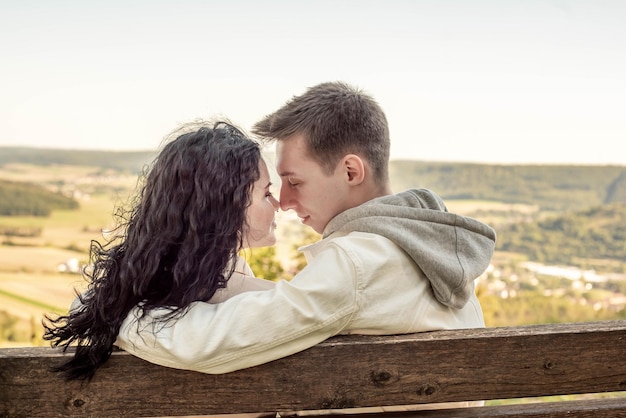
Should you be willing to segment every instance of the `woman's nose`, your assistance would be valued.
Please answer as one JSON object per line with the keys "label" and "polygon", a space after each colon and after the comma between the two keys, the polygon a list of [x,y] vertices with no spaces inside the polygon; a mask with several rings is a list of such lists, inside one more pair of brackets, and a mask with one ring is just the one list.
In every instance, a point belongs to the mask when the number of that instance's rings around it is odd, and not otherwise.
{"label": "woman's nose", "polygon": [[271,203],[273,207],[277,212],[279,208],[280,210],[281,205],[279,200],[272,196],[271,201]]}

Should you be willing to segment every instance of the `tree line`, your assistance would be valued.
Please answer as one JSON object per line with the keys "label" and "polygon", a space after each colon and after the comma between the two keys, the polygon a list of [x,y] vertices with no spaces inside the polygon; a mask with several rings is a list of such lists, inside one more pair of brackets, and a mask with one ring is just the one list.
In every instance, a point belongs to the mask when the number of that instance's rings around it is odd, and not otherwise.
{"label": "tree line", "polygon": [[[515,223],[498,230],[497,250],[524,254],[528,259],[542,263],[576,265],[585,268],[593,268],[593,260],[602,260],[602,269],[619,273],[626,273],[626,203],[614,203],[562,214],[526,223]],[[606,262],[606,260],[614,260],[612,264]]]}
{"label": "tree line", "polygon": [[30,216],[45,217],[50,215],[51,211],[58,209],[75,209],[79,207],[78,203],[75,199],[48,190],[43,187],[30,183],[6,181],[0,179],[0,216]]}

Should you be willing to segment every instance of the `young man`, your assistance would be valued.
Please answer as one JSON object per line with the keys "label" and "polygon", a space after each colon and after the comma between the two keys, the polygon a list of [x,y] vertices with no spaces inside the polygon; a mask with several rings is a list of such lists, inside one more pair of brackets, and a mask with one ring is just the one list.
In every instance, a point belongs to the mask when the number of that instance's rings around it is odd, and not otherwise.
{"label": "young man", "polygon": [[156,309],[139,320],[132,312],[121,328],[116,345],[145,360],[171,367],[210,373],[224,373],[264,363],[301,351],[337,334],[398,334],[433,330],[484,327],[482,311],[474,292],[474,280],[488,267],[495,245],[495,233],[490,227],[473,219],[449,213],[441,199],[428,190],[412,190],[392,195],[388,177],[389,136],[386,118],[378,104],[368,95],[343,83],[324,83],[309,89],[255,125],[254,133],[277,141],[277,169],[282,181],[280,196],[282,210],[295,210],[304,223],[323,235],[322,240],[305,248],[308,264],[292,281],[279,281],[272,290],[244,293],[218,304],[195,302],[184,315],[172,320],[171,326],[155,326],[151,318],[168,311]]}

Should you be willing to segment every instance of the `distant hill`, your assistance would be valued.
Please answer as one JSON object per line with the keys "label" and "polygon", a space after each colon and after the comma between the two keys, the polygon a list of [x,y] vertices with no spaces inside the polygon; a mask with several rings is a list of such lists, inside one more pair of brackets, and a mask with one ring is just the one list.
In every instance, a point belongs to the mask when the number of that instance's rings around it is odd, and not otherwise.
{"label": "distant hill", "polygon": [[53,209],[74,209],[78,208],[78,202],[71,198],[50,191],[38,185],[27,183],[5,181],[0,179],[0,216],[48,216]]}
{"label": "distant hill", "polygon": [[447,200],[490,200],[508,203],[518,203],[536,205],[542,210],[554,211],[577,210],[611,203],[626,202],[626,166],[537,165],[504,165],[407,161],[393,161],[390,166],[391,183],[396,191],[414,187],[421,187],[433,190]]}
{"label": "distant hill", "polygon": [[9,163],[21,163],[39,165],[51,165],[56,164],[99,167],[119,170],[134,173],[140,173],[145,165],[150,163],[156,155],[157,151],[119,151],[75,150],[34,148],[22,147],[0,147],[0,166]]}
{"label": "distant hill", "polygon": [[[447,200],[488,200],[500,202],[536,205],[542,210],[551,211],[578,210],[613,203],[626,202],[626,166],[541,165],[507,165],[395,160],[390,163],[390,174],[392,186],[395,191],[418,187],[431,189]],[[110,168],[133,173],[138,173],[155,158],[157,151],[141,151],[127,152],[46,149],[19,147],[0,147],[0,166],[9,163],[24,163],[40,165],[61,164]]]}

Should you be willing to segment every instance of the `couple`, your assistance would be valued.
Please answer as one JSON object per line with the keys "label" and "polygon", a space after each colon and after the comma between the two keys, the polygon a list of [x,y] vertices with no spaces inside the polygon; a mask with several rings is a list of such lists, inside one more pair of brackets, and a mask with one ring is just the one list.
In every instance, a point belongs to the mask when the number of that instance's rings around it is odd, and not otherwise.
{"label": "couple", "polygon": [[[388,177],[389,135],[386,116],[373,98],[348,84],[333,82],[314,86],[253,126],[254,134],[276,142],[276,168],[281,179],[280,202],[270,193],[268,169],[261,156],[259,145],[230,124],[220,123],[183,134],[163,148],[146,178],[142,192],[125,225],[122,240],[108,246],[92,245],[93,268],[89,287],[67,316],[47,320],[45,338],[55,346],[77,345],[75,355],[57,369],[70,378],[89,378],[108,360],[114,345],[155,364],[207,373],[224,373],[261,364],[296,353],[338,334],[399,334],[433,330],[484,327],[482,311],[474,291],[474,280],[489,266],[495,243],[495,232],[484,223],[448,212],[441,198],[423,188],[392,195]],[[256,278],[239,254],[241,249],[274,244],[274,213],[278,209],[295,211],[305,224],[324,236],[320,241],[303,248],[309,264],[290,281],[271,282]]]}

